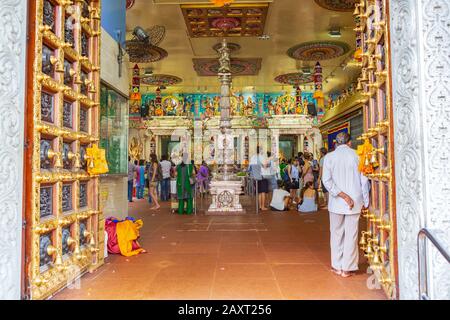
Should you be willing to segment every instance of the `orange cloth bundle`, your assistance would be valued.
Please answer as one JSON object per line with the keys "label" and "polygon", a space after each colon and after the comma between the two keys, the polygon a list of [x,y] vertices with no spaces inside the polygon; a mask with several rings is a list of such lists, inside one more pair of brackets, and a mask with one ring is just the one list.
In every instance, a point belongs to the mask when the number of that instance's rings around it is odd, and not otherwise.
{"label": "orange cloth bundle", "polygon": [[363,144],[358,146],[357,149],[357,153],[359,156],[359,169],[364,175],[368,174],[372,174],[374,172],[374,168],[378,165],[372,161],[371,160],[372,153],[374,152],[374,149],[372,145],[368,139],[365,139]]}
{"label": "orange cloth bundle", "polygon": [[131,256],[136,255],[140,253],[146,251],[142,248],[137,248],[133,249],[133,244],[139,237],[139,230],[143,224],[143,220],[137,220],[134,222],[130,220],[124,220],[126,221],[118,222],[116,225],[117,240],[119,245],[120,251],[121,254],[128,257]]}
{"label": "orange cloth bundle", "polygon": [[91,174],[103,174],[108,172],[109,171],[108,166],[106,159],[105,153],[105,149],[100,149],[95,143],[91,148],[87,148],[86,150],[86,154],[88,158],[88,173]]}

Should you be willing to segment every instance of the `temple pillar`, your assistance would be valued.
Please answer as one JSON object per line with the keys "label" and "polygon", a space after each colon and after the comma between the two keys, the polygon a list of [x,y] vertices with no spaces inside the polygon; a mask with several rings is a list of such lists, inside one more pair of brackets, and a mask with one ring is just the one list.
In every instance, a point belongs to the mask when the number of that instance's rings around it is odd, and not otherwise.
{"label": "temple pillar", "polygon": [[279,130],[277,129],[272,129],[271,132],[271,152],[273,156],[277,159],[279,158]]}
{"label": "temple pillar", "polygon": [[269,130],[267,129],[262,128],[257,130],[258,136],[258,145],[260,148],[260,152],[265,155],[266,155],[268,150]]}
{"label": "temple pillar", "polygon": [[193,147],[193,157],[195,164],[201,164],[203,160],[203,139],[202,122],[200,121],[194,121],[194,126]]}
{"label": "temple pillar", "polygon": [[304,139],[305,135],[302,133],[298,136],[298,142],[297,151],[300,152],[304,152]]}
{"label": "temple pillar", "polygon": [[[399,0],[389,2],[390,19],[392,67],[392,87],[393,127],[395,151],[395,178],[396,203],[399,289],[400,299],[419,299],[417,237],[420,229],[427,228],[437,237],[444,246],[450,243],[449,195],[450,185],[449,155],[450,141],[450,119],[447,115],[450,107],[450,94],[446,86],[450,81],[450,64],[448,58],[450,54],[450,34],[445,31],[450,24],[450,5],[449,1],[427,0]],[[431,299],[450,299],[450,275],[447,262],[428,241],[426,268],[428,279],[428,294]]]}
{"label": "temple pillar", "polygon": [[257,132],[255,129],[251,129],[249,132],[249,137],[248,135],[249,141],[249,162],[253,155],[257,154],[257,150],[258,140]]}
{"label": "temple pillar", "polygon": [[0,125],[0,134],[3,138],[0,142],[0,170],[2,178],[0,182],[0,224],[1,228],[0,239],[0,300],[21,299],[21,279],[22,231],[22,217],[24,162],[24,142],[25,86],[25,76],[27,32],[27,0],[2,0],[0,4],[0,22],[2,29],[0,36],[0,53],[3,79],[0,83],[0,114],[2,114],[2,125]]}

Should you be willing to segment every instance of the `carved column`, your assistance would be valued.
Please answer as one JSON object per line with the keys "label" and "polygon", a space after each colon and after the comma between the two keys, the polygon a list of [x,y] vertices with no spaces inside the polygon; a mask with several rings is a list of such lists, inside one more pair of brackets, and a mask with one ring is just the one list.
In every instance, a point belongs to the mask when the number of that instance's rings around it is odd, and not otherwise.
{"label": "carved column", "polygon": [[27,0],[1,0],[0,5],[0,72],[2,80],[0,84],[0,116],[2,124],[0,128],[0,177],[0,230],[0,289],[0,300],[7,299],[20,299],[21,266],[22,210],[24,127],[24,112],[26,35]]}
{"label": "carved column", "polygon": [[[444,244],[450,244],[450,196],[450,118],[448,114],[450,107],[450,93],[448,89],[450,82],[450,34],[447,29],[450,24],[450,5],[449,1],[429,0],[398,0],[390,2],[392,71],[394,136],[395,151],[396,207],[398,242],[399,292],[401,299],[418,299],[417,234],[419,229],[424,227],[434,230]],[[450,299],[450,275],[447,264],[433,248],[429,247],[428,253],[429,279],[429,295],[434,299]]]}
{"label": "carved column", "polygon": [[203,139],[202,122],[200,121],[194,121],[194,135],[193,140],[194,138],[193,145],[193,157],[195,164],[201,164],[202,160],[204,160],[203,157],[203,151],[204,153],[203,146]]}
{"label": "carved column", "polygon": [[302,132],[298,138],[298,148],[297,146],[298,152],[304,152],[304,135]]}
{"label": "carved column", "polygon": [[271,151],[273,156],[278,159],[279,157],[279,130],[277,129],[273,129],[271,133]]}

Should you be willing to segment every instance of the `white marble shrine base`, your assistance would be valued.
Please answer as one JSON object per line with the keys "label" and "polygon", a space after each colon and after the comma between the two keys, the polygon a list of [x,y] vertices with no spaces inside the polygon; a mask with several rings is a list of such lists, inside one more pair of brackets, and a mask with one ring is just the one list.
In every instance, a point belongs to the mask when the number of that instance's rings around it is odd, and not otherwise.
{"label": "white marble shrine base", "polygon": [[240,195],[243,194],[243,186],[241,180],[227,180],[229,181],[221,180],[216,180],[211,182],[210,187],[210,191],[212,198],[212,202],[209,208],[205,213],[207,215],[223,215],[228,214],[233,215],[240,214],[244,214],[245,212],[240,202]]}

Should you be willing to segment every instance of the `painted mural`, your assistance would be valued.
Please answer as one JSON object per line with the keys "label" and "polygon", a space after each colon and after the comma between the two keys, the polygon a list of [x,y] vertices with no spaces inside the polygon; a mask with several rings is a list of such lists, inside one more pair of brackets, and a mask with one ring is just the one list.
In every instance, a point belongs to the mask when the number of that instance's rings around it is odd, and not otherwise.
{"label": "painted mural", "polygon": [[[190,116],[197,119],[207,118],[220,115],[220,110],[219,106],[220,98],[219,94],[191,93],[164,95],[157,89],[155,93],[147,94],[142,94],[141,104],[130,105],[130,118],[162,116]],[[231,98],[231,111],[233,116],[254,116],[275,115],[304,114],[308,114],[308,104],[314,103],[313,93],[305,92],[301,92],[299,96],[295,93],[241,93],[233,94]]]}

